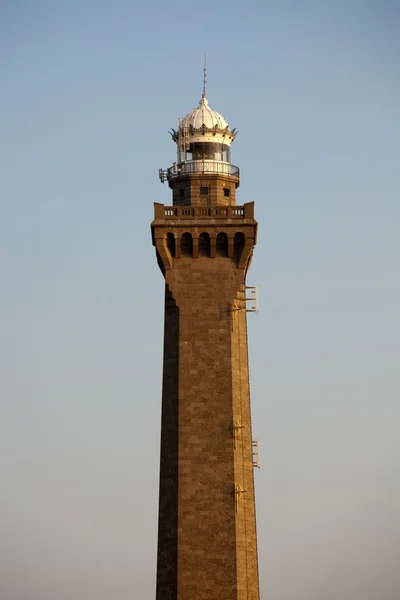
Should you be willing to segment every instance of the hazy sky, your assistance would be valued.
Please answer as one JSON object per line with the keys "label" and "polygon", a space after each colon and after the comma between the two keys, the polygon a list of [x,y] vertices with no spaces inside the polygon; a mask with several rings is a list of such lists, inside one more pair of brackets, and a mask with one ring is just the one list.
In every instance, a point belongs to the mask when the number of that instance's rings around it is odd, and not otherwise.
{"label": "hazy sky", "polygon": [[399,232],[400,214],[400,5],[394,0],[267,1],[151,2],[84,0],[3,0],[0,4],[0,170],[0,321],[0,600],[154,600],[155,586],[163,318],[163,284],[149,236],[154,201],[170,204],[170,190],[158,181],[157,170],[172,165],[176,153],[168,131],[201,97],[203,54],[208,52],[208,102],[240,130],[232,150],[232,162],[242,168],[238,202],[255,201],[260,235],[248,281],[259,285],[260,314],[248,316],[254,438],[260,440],[262,469],[255,474],[262,600],[398,600],[400,596],[400,380],[399,357],[400,318]]}

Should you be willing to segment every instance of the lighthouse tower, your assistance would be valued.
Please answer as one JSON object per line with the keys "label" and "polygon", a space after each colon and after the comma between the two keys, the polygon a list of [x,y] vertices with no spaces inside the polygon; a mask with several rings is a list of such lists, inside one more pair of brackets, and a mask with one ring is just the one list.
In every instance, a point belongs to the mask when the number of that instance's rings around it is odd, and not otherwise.
{"label": "lighthouse tower", "polygon": [[254,218],[254,202],[236,205],[236,193],[240,183],[239,168],[231,164],[231,147],[236,133],[221,115],[210,107],[207,99],[204,78],[204,89],[199,105],[179,121],[177,130],[172,129],[171,136],[177,147],[177,159],[170,168],[159,172],[161,180],[167,182],[172,191],[172,206],[155,203],[151,230],[158,263],[165,280],[165,312],[160,466],[157,580],[156,600],[259,600],[254,484],[254,468],[257,464],[257,445],[252,439],[250,405],[246,316],[248,311],[256,310],[254,289],[246,287],[246,276],[256,241],[257,224]]}

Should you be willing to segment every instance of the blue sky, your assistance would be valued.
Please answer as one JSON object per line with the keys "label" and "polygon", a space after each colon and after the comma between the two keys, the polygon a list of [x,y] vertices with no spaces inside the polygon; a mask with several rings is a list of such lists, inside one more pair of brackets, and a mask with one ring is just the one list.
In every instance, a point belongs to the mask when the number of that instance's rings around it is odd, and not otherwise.
{"label": "blue sky", "polygon": [[0,596],[2,600],[154,599],[163,321],[163,282],[156,263],[149,230],[154,201],[170,204],[170,190],[158,182],[157,170],[175,161],[175,150],[167,131],[200,100],[204,52],[208,58],[208,100],[240,132],[232,148],[232,162],[242,168],[238,202],[255,201],[260,236],[247,282],[259,285],[260,314],[248,316],[254,438],[260,440],[262,467],[255,475],[262,598],[310,600],[397,600],[400,594],[399,423],[399,301],[400,138],[399,9],[395,1],[217,2],[213,3],[68,1],[4,1],[0,4],[1,142],[0,212],[1,318],[0,359]]}

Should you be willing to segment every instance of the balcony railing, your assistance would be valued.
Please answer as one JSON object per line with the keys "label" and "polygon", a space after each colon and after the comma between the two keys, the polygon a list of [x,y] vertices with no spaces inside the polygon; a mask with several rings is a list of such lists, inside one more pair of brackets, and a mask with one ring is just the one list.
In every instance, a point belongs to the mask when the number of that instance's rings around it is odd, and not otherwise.
{"label": "balcony railing", "polygon": [[167,170],[167,180],[172,179],[185,174],[201,174],[205,173],[210,174],[220,174],[239,178],[239,174],[240,172],[238,167],[227,162],[211,160],[196,160],[192,161],[188,161],[183,163],[175,164]]}
{"label": "balcony railing", "polygon": [[155,219],[165,219],[169,220],[184,219],[254,219],[254,203],[252,202],[241,206],[210,206],[206,207],[198,206],[165,206],[161,204],[155,203]]}

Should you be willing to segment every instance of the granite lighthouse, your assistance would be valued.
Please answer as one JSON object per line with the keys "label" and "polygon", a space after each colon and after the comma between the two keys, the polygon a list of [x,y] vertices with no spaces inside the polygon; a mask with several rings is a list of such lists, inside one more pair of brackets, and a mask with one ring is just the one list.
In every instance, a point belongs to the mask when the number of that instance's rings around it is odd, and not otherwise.
{"label": "granite lighthouse", "polygon": [[172,205],[155,204],[151,228],[158,264],[165,279],[165,311],[161,435],[156,600],[259,600],[259,592],[254,485],[254,468],[257,464],[257,446],[252,439],[249,382],[248,347],[246,318],[248,310],[255,310],[255,290],[246,286],[246,277],[257,236],[257,223],[254,218],[254,202],[237,205],[236,196],[240,181],[239,168],[231,164],[231,149],[236,133],[219,113],[213,110],[207,102],[205,78],[203,92],[199,105],[178,122],[178,127],[170,132],[177,147],[177,159],[169,169],[160,171],[160,179],[167,182],[172,191]]}

